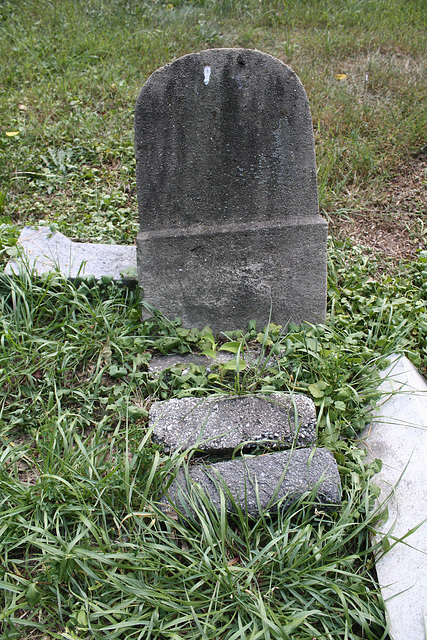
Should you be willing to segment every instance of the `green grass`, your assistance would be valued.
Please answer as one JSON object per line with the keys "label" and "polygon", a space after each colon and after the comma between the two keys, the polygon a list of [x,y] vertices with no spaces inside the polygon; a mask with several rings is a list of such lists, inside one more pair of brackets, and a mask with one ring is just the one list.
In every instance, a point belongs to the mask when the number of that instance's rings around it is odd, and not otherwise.
{"label": "green grass", "polygon": [[[25,271],[18,277],[0,276],[0,629],[1,638],[62,639],[104,638],[297,639],[387,639],[387,624],[373,566],[372,532],[378,516],[371,477],[378,465],[368,465],[356,441],[378,399],[379,371],[392,351],[405,351],[420,369],[427,370],[427,255],[422,251],[411,264],[391,265],[368,250],[330,239],[327,324],[314,327],[248,327],[246,332],[214,339],[208,331],[187,330],[158,315],[142,322],[140,292],[82,282],[73,285],[54,273],[40,280]],[[307,91],[313,115],[321,206],[330,219],[376,208],[392,180],[406,174],[408,160],[426,154],[426,10],[422,0],[300,0],[228,0],[120,1],[5,0],[0,9],[0,264],[5,265],[23,225],[38,222],[79,238],[118,243],[132,243],[138,228],[133,143],[133,114],[136,95],[151,72],[180,55],[208,47],[231,46],[255,47],[279,57],[298,73]],[[151,440],[146,418],[152,399],[290,390],[307,393],[317,406],[319,443],[335,453],[343,485],[343,506],[333,514],[313,509],[312,495],[275,517],[248,521],[242,513],[229,517],[198,503],[196,521],[175,521],[158,512],[158,502],[165,479],[187,460],[167,457]],[[156,377],[146,368],[151,357],[162,353],[210,351],[224,343],[237,353],[255,346],[276,359],[275,366],[218,367],[208,374],[203,367],[174,367]],[[420,204],[407,223],[424,247],[425,212]],[[402,214],[396,205],[388,214],[397,218]]]}
{"label": "green grass", "polygon": [[[410,157],[425,152],[426,111],[424,107],[427,96],[425,52],[427,44],[426,13],[422,0],[365,1],[322,0],[293,2],[270,0],[227,0],[158,2],[114,1],[69,2],[5,0],[0,8],[0,83],[4,89],[0,104],[0,152],[2,156],[0,214],[19,224],[32,221],[54,224],[67,234],[107,242],[130,243],[136,234],[133,138],[133,114],[136,97],[146,78],[159,66],[183,54],[208,47],[229,46],[254,47],[275,55],[292,66],[300,77],[308,93],[314,122],[321,208],[332,216],[335,210],[373,209],[385,181],[400,173]],[[345,80],[337,80],[336,74],[347,74]],[[18,135],[9,138],[5,133],[18,131]]]}
{"label": "green grass", "polygon": [[[377,492],[370,479],[378,464],[367,464],[356,440],[369,419],[378,394],[379,371],[391,351],[405,349],[420,364],[420,353],[425,352],[427,321],[424,295],[427,279],[427,259],[424,255],[397,278],[370,279],[363,250],[330,244],[328,323],[324,326],[291,328],[286,334],[275,324],[262,331],[251,323],[246,334],[225,336],[218,342],[235,350],[258,345],[277,359],[273,369],[249,365],[240,372],[221,366],[208,375],[203,367],[173,367],[157,377],[146,369],[151,356],[161,353],[211,350],[213,336],[207,331],[187,330],[156,315],[142,323],[140,293],[107,285],[103,289],[84,282],[76,286],[54,274],[39,281],[26,272],[19,277],[1,276],[0,413],[0,546],[1,632],[3,638],[172,638],[187,637],[216,639],[259,638],[388,638],[384,606],[374,577],[371,533],[380,514],[373,503]],[[151,442],[146,413],[152,399],[243,392],[256,393],[292,390],[310,395],[318,408],[318,444],[329,447],[338,461],[343,487],[343,505],[334,513],[315,509],[310,494],[276,517],[263,516],[252,522],[241,512],[232,517],[216,513],[208,501],[195,503],[196,519],[178,522],[162,514],[157,506],[166,478],[186,462],[184,454],[170,458]]]}

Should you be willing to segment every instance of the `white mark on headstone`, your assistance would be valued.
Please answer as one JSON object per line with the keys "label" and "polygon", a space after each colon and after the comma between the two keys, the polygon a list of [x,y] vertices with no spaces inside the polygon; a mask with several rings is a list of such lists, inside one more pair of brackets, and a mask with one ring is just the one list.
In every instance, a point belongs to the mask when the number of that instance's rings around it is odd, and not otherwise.
{"label": "white mark on headstone", "polygon": [[205,65],[204,68],[204,84],[206,85],[210,84],[209,83],[211,72],[211,68],[209,65]]}

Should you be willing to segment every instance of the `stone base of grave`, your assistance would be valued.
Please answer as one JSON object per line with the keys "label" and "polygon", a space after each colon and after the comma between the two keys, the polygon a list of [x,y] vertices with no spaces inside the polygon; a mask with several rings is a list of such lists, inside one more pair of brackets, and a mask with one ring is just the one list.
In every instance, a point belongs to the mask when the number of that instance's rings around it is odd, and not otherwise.
{"label": "stone base of grave", "polygon": [[181,469],[167,491],[161,505],[162,510],[171,515],[180,514],[195,517],[195,506],[205,504],[204,496],[207,495],[215,509],[221,511],[221,492],[225,495],[227,511],[233,513],[239,508],[252,517],[258,517],[261,512],[276,512],[289,506],[305,495],[316,502],[321,508],[333,508],[339,506],[341,499],[341,486],[337,465],[331,453],[324,449],[304,449],[295,450],[252,457],[246,457],[210,465],[193,466],[187,472]]}
{"label": "stone base of grave", "polygon": [[277,222],[257,224],[230,224],[215,228],[197,227],[159,231],[139,232],[137,241],[139,285],[143,288],[145,300],[170,318],[181,317],[184,326],[202,328],[207,325],[214,331],[245,329],[249,320],[255,319],[259,327],[266,326],[269,320],[282,325],[305,322],[316,323],[325,321],[326,305],[326,259],[327,223],[318,215],[305,220],[295,219],[278,226]]}
{"label": "stone base of grave", "polygon": [[228,452],[230,455],[236,448],[251,449],[256,447],[287,448],[294,446],[304,447],[313,444],[316,434],[316,413],[313,400],[301,394],[275,394],[268,396],[251,396],[196,398],[178,398],[153,403],[150,409],[150,425],[153,429],[153,438],[169,452],[180,450],[193,449],[213,454]]}
{"label": "stone base of grave", "polygon": [[[157,374],[172,367],[176,367],[181,368],[183,374],[189,371],[192,364],[199,367],[204,367],[207,373],[208,373],[236,358],[236,354],[218,350],[214,358],[206,355],[192,353],[186,354],[173,353],[169,355],[153,356],[148,363],[148,370],[152,373]],[[259,344],[257,349],[252,347],[244,350],[239,357],[244,360],[246,366],[245,373],[251,371],[258,372],[267,370],[279,366],[279,360],[286,355],[282,352],[275,354],[266,354]]]}
{"label": "stone base of grave", "polygon": [[154,402],[150,409],[149,420],[154,440],[162,444],[167,452],[173,452],[194,449],[208,455],[228,457],[236,449],[266,448],[287,449],[279,452],[240,457],[211,464],[205,461],[180,470],[161,500],[161,508],[165,513],[195,515],[195,504],[202,504],[207,496],[216,509],[220,509],[222,491],[226,496],[228,512],[235,512],[238,507],[254,518],[262,511],[277,511],[278,503],[284,508],[307,494],[313,493],[310,498],[324,507],[340,505],[341,487],[337,464],[333,456],[325,449],[309,448],[315,440],[316,428],[316,412],[312,400],[302,394],[274,394],[270,396],[250,396],[171,399],[163,402]]}

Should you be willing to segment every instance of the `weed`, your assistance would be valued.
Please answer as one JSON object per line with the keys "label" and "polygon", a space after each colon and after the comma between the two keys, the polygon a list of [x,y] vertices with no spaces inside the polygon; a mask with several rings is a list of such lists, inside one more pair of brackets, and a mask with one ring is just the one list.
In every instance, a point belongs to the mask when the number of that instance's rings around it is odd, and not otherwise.
{"label": "weed", "polygon": [[[215,341],[209,330],[188,330],[156,313],[142,322],[140,293],[107,284],[104,290],[84,282],[73,284],[54,273],[37,280],[29,273],[0,279],[2,303],[0,451],[2,588],[3,614],[0,623],[4,637],[18,637],[26,628],[55,634],[59,626],[67,638],[89,633],[97,637],[171,637],[184,631],[201,638],[232,638],[251,635],[308,638],[321,634],[346,632],[349,638],[386,638],[384,607],[371,574],[373,549],[369,538],[377,513],[374,508],[375,491],[368,480],[377,467],[366,465],[363,453],[352,440],[368,421],[377,395],[378,370],[392,349],[423,350],[427,326],[423,301],[425,258],[423,254],[410,272],[411,290],[401,281],[371,281],[368,261],[360,250],[334,245],[330,252],[330,322],[324,326],[289,326],[286,332],[273,323],[260,331],[252,322],[245,333],[233,333]],[[336,454],[344,490],[343,507],[334,515],[312,510],[309,496],[277,518],[249,522],[242,513],[234,520],[205,503],[196,520],[178,523],[159,512],[157,504],[167,477],[184,463],[185,454],[170,459],[151,440],[146,418],[152,397],[270,392],[279,390],[304,392],[312,397],[318,410],[318,441]],[[207,374],[205,367],[172,368],[159,375],[148,372],[150,356],[172,350],[228,353],[236,358],[230,367],[220,363]]]}

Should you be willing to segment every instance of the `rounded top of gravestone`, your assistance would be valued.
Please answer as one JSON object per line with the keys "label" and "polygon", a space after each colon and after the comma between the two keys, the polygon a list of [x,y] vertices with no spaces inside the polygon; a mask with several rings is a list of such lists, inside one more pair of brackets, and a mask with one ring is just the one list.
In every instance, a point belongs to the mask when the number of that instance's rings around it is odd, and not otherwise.
{"label": "rounded top of gravestone", "polygon": [[272,56],[258,51],[239,49],[213,49],[183,56],[153,73],[144,85],[137,100],[135,118],[135,144],[137,163],[137,187],[141,230],[201,228],[246,223],[275,224],[318,215],[317,185],[312,122],[306,93],[297,75],[286,65]]}

